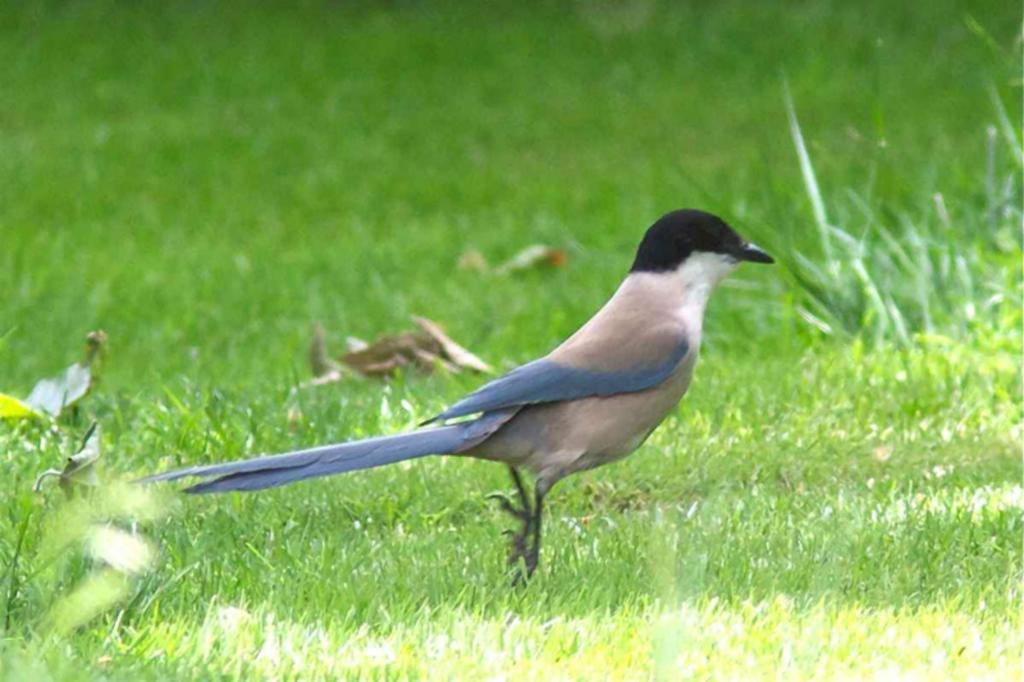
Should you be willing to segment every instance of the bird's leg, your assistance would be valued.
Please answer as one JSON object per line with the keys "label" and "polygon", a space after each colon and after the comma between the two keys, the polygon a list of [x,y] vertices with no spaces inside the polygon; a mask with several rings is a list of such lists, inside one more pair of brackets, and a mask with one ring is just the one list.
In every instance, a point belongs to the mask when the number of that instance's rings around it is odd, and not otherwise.
{"label": "bird's leg", "polygon": [[545,479],[542,478],[536,482],[535,491],[535,500],[533,508],[532,529],[531,545],[524,556],[528,578],[534,573],[537,567],[539,560],[541,541],[541,533],[543,500],[546,493],[550,486]]}
{"label": "bird's leg", "polygon": [[509,558],[510,567],[517,565],[521,559],[528,559],[527,539],[531,532],[535,515],[530,503],[529,496],[524,485],[520,474],[515,467],[509,465],[509,470],[518,493],[520,505],[517,507],[505,494],[495,493],[490,494],[487,498],[497,500],[502,510],[511,515],[522,524],[519,531],[505,531],[512,536],[512,547]]}

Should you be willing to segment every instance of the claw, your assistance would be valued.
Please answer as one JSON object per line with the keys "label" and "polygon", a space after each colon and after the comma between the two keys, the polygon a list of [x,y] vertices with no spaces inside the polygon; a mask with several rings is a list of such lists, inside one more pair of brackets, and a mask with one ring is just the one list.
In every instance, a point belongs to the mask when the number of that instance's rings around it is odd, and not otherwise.
{"label": "claw", "polygon": [[[523,565],[525,562],[526,567],[527,577],[533,572],[531,565],[535,568],[536,560],[531,560],[532,551],[528,546],[527,540],[529,524],[529,520],[524,519],[522,528],[518,531],[505,530],[504,534],[510,538],[510,546],[508,558],[508,566],[518,575],[523,572]],[[517,577],[512,584],[517,584],[521,577]]]}
{"label": "claw", "polygon": [[510,471],[520,499],[520,506],[516,506],[509,497],[502,493],[496,492],[486,495],[486,499],[497,501],[502,510],[516,518],[522,524],[518,530],[504,530],[503,535],[509,536],[511,546],[509,551],[508,564],[512,578],[512,585],[517,586],[527,583],[535,572],[539,562],[541,507],[543,495],[550,486],[539,481],[536,496],[536,506],[532,505],[518,471],[513,467],[509,467]]}
{"label": "claw", "polygon": [[513,549],[509,556],[508,565],[509,568],[508,573],[511,578],[511,585],[516,586],[523,584],[527,581],[532,573],[529,569],[528,565],[524,565],[526,561],[525,548],[520,546]]}
{"label": "claw", "polygon": [[525,509],[516,507],[509,498],[505,494],[495,492],[486,495],[485,499],[497,501],[501,509],[507,513],[522,521],[527,521],[530,517],[529,511]]}
{"label": "claw", "polygon": [[527,579],[531,577],[536,570],[539,562],[539,551],[532,549],[530,551],[525,553],[524,558],[523,556],[526,565]]}
{"label": "claw", "polygon": [[493,492],[485,495],[485,500],[496,500],[504,508],[513,508],[512,502],[508,496],[502,493],[497,492]]}
{"label": "claw", "polygon": [[519,552],[514,556],[510,557],[509,565],[511,568],[510,572],[512,575],[512,586],[516,587],[528,584],[536,570],[539,562],[539,557],[537,552],[521,547]]}

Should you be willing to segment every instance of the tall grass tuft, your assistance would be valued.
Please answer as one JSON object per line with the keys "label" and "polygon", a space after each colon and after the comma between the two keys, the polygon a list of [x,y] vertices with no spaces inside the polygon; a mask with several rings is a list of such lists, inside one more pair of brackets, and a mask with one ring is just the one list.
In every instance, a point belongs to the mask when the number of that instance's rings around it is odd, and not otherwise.
{"label": "tall grass tuft", "polygon": [[1005,333],[1008,337],[1019,338],[1021,314],[1021,170],[1024,166],[1024,153],[999,96],[992,90],[996,122],[986,129],[986,159],[979,161],[977,201],[969,199],[951,207],[941,192],[924,192],[911,210],[898,208],[870,195],[848,188],[825,202],[788,87],[784,93],[791,135],[816,224],[816,253],[794,252],[788,265],[801,293],[798,312],[805,321],[827,335],[863,336],[874,344],[912,345],[923,335],[965,338],[977,331]]}

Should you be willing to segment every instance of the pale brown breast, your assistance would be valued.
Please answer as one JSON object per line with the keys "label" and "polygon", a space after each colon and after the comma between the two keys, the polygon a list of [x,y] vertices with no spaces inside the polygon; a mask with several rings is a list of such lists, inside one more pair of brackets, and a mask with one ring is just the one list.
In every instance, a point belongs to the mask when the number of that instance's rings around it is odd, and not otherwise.
{"label": "pale brown breast", "polygon": [[697,356],[695,347],[684,359],[669,379],[657,387],[643,391],[530,406],[524,408],[488,440],[463,454],[525,467],[538,476],[544,476],[553,482],[575,471],[595,467],[622,457],[635,450],[676,406],[688,387]]}

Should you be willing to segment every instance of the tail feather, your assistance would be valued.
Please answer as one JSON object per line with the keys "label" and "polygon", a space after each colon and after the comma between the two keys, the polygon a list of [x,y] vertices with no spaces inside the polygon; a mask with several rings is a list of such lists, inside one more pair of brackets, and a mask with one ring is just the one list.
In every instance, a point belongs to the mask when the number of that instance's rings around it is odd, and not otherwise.
{"label": "tail feather", "polygon": [[472,447],[487,438],[514,414],[513,410],[488,414],[476,420],[398,435],[378,437],[240,461],[185,468],[150,476],[139,480],[144,483],[176,480],[187,477],[214,478],[187,488],[186,492],[194,494],[233,491],[251,491],[274,487],[305,479],[371,468],[428,455],[456,453]]}

